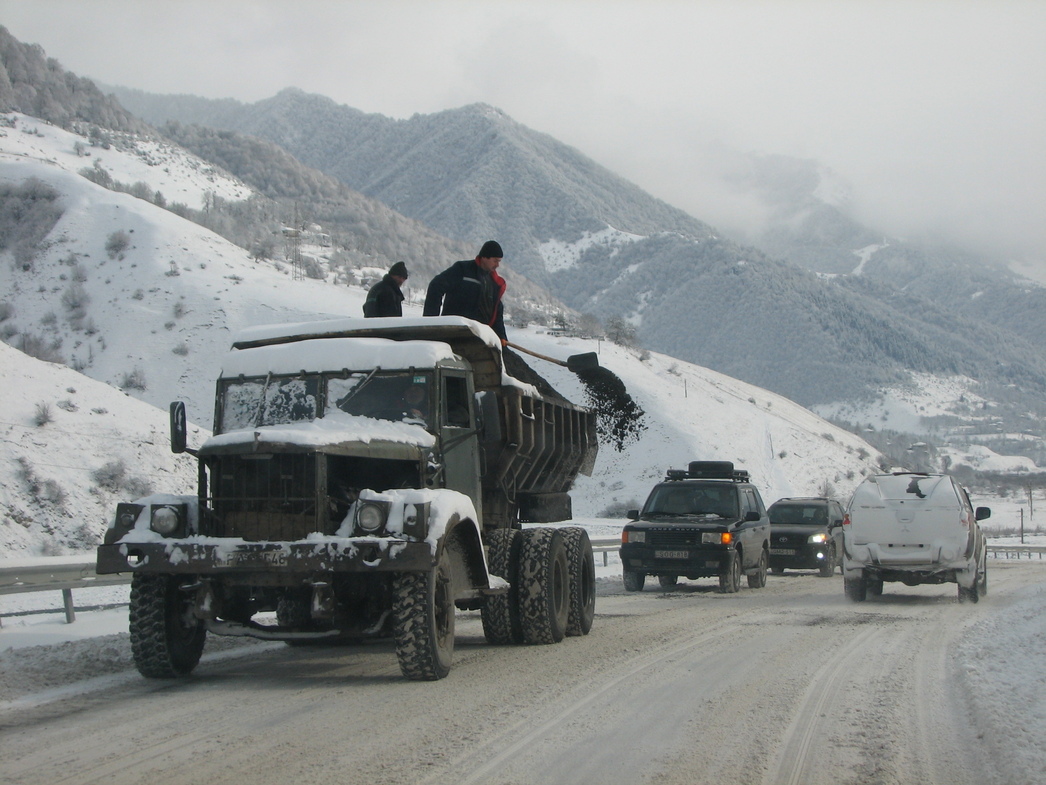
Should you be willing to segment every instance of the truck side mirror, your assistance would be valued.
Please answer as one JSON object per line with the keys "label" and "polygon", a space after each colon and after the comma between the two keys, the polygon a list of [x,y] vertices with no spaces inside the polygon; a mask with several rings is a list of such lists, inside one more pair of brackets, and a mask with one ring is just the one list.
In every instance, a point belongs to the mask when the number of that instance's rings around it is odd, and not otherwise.
{"label": "truck side mirror", "polygon": [[640,517],[640,513],[638,509],[632,509],[628,510],[626,515],[629,519],[634,520],[638,520]]}
{"label": "truck side mirror", "polygon": [[975,516],[976,520],[983,520],[989,518],[991,515],[991,509],[987,507],[977,507],[975,511]]}
{"label": "truck side mirror", "polygon": [[184,402],[178,401],[170,403],[170,427],[171,451],[177,454],[186,452],[187,442],[187,427],[185,406]]}
{"label": "truck side mirror", "polygon": [[761,516],[757,510],[750,510],[745,513],[744,520],[746,522],[755,522],[759,521]]}

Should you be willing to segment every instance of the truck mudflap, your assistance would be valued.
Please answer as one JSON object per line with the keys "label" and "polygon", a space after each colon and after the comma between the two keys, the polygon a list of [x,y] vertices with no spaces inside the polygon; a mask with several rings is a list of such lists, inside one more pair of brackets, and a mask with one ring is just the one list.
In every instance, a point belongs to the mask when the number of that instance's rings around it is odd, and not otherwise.
{"label": "truck mudflap", "polygon": [[396,572],[428,572],[434,567],[434,556],[428,543],[389,538],[331,538],[294,542],[240,542],[174,541],[122,542],[99,546],[96,573],[148,573],[216,575],[264,571],[286,574],[389,571]]}

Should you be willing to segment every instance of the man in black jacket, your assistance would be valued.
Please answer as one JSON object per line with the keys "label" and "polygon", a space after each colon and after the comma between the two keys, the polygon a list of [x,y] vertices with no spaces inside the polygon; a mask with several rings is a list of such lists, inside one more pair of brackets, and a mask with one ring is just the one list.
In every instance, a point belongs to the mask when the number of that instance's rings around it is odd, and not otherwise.
{"label": "man in black jacket", "polygon": [[491,240],[484,243],[476,259],[458,261],[434,277],[428,287],[423,312],[423,316],[456,315],[466,317],[490,326],[501,340],[503,346],[507,344],[502,299],[507,285],[496,271],[504,255],[498,242]]}
{"label": "man in black jacket", "polygon": [[400,288],[409,276],[404,261],[398,261],[390,268],[388,273],[376,284],[369,291],[363,309],[365,317],[402,317],[402,302],[405,298]]}

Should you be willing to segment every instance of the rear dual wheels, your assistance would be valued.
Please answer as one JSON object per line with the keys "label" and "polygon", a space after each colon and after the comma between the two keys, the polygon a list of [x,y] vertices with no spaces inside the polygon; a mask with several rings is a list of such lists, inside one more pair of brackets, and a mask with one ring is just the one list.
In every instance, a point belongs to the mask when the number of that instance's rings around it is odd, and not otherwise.
{"label": "rear dual wheels", "polygon": [[504,528],[488,533],[488,566],[490,573],[504,580],[510,585],[504,594],[488,596],[481,610],[481,616],[484,634],[487,642],[496,645],[518,644],[523,642],[518,596],[519,574],[519,557],[523,533],[516,529]]}
{"label": "rear dual wheels", "polygon": [[566,527],[559,530],[563,537],[566,546],[570,585],[568,622],[566,632],[567,636],[576,636],[587,635],[590,631],[594,620],[595,606],[595,571],[593,551],[587,531],[579,527]]}
{"label": "rear dual wheels", "polygon": [[523,641],[529,644],[550,644],[560,642],[565,635],[569,619],[570,601],[570,573],[565,542],[558,530],[550,528],[537,528],[525,531],[520,551],[519,570],[519,607]]}

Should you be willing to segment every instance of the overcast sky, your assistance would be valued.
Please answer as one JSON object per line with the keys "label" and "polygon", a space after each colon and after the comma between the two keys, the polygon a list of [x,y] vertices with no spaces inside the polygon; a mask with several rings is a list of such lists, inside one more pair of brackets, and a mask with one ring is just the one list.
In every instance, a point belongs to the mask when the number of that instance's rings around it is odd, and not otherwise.
{"label": "overcast sky", "polygon": [[890,232],[912,235],[929,230],[1043,261],[1046,237],[1046,1],[1037,0],[560,0],[554,2],[350,0],[0,0],[0,22],[20,41],[39,44],[68,70],[100,81],[155,92],[259,100],[291,85],[367,112],[402,118],[480,102],[490,103],[525,125],[564,141],[658,197],[714,224],[731,224],[747,207],[729,198],[710,179],[715,142],[746,152],[795,156],[819,160],[851,185],[859,217]]}

